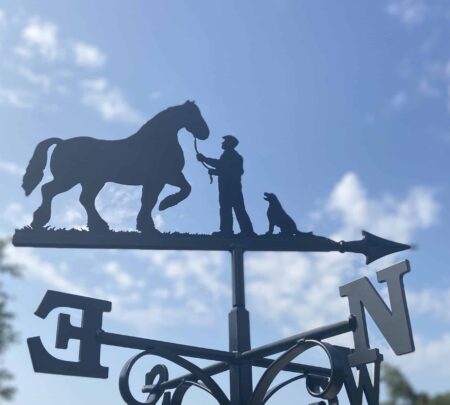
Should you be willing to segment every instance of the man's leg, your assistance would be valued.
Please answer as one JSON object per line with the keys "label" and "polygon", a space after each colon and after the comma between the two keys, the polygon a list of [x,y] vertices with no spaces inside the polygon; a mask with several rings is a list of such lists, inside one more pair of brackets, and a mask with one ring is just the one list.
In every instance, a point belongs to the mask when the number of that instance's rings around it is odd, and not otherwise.
{"label": "man's leg", "polygon": [[242,233],[245,234],[250,234],[248,235],[254,234],[253,226],[245,207],[242,191],[238,191],[235,196],[233,205],[237,220],[239,224]]}
{"label": "man's leg", "polygon": [[220,231],[225,234],[233,234],[233,225],[232,206],[232,202],[228,195],[219,195],[220,213]]}

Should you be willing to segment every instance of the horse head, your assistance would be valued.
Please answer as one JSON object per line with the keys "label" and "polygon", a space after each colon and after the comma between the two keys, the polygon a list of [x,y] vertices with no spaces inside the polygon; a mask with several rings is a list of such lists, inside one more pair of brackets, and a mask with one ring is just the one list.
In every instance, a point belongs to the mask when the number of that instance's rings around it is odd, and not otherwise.
{"label": "horse head", "polygon": [[189,100],[180,106],[182,109],[184,114],[183,115],[185,121],[184,124],[184,128],[189,132],[196,138],[200,140],[206,140],[209,136],[209,129],[207,124],[203,118],[201,114],[200,110],[194,101],[189,101]]}

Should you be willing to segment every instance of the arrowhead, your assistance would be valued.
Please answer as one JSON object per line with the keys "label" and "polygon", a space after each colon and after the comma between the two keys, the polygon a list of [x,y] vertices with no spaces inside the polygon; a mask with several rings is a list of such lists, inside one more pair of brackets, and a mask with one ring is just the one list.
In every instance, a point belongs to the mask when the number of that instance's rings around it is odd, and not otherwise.
{"label": "arrowhead", "polygon": [[411,248],[410,245],[394,242],[377,236],[370,233],[366,231],[362,231],[363,237],[362,243],[364,247],[362,252],[366,257],[366,264],[369,264],[374,261],[382,257],[401,251],[406,250]]}

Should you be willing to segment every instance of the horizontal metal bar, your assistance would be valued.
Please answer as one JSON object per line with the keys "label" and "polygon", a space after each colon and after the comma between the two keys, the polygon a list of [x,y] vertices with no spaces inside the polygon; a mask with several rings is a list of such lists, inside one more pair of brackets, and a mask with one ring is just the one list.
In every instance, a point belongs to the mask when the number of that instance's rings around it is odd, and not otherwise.
{"label": "horizontal metal bar", "polygon": [[314,339],[321,340],[354,330],[355,320],[352,316],[349,320],[322,327],[286,338],[239,354],[214,349],[210,349],[161,341],[150,339],[112,333],[101,330],[98,334],[98,338],[101,344],[120,347],[142,350],[153,349],[151,348],[169,350],[178,355],[197,358],[220,361],[230,363],[234,363],[241,360],[250,360],[256,365],[255,360],[271,361],[270,359],[264,360],[263,358],[280,352],[288,349],[300,339]]}
{"label": "horizontal metal bar", "polygon": [[352,331],[354,330],[356,319],[350,316],[349,320],[344,321],[318,328],[282,339],[275,342],[252,349],[244,352],[236,358],[246,360],[253,360],[269,356],[288,349],[300,339],[311,339],[320,340],[328,338]]}
{"label": "horizontal metal bar", "polygon": [[235,355],[232,353],[214,349],[210,349],[167,342],[143,338],[129,336],[106,332],[102,330],[98,334],[98,338],[101,344],[107,345],[141,350],[156,349],[160,349],[169,350],[173,353],[182,356],[211,360],[231,362],[235,359]]}
{"label": "horizontal metal bar", "polygon": [[[308,365],[297,363],[291,363],[284,367],[283,371],[318,375],[327,377],[330,376],[330,369]],[[257,367],[268,368],[274,361],[274,359],[265,358],[261,359],[252,360],[252,364]]]}
{"label": "horizontal metal bar", "polygon": [[73,248],[118,249],[170,250],[225,251],[231,251],[237,244],[245,251],[271,251],[316,252],[339,251],[343,249],[339,243],[325,237],[309,234],[288,238],[278,235],[260,235],[248,238],[236,237],[216,237],[209,235],[187,234],[167,234],[143,235],[138,232],[114,232],[100,233],[72,230],[37,230],[29,228],[17,230],[13,237],[13,245],[17,247]]}

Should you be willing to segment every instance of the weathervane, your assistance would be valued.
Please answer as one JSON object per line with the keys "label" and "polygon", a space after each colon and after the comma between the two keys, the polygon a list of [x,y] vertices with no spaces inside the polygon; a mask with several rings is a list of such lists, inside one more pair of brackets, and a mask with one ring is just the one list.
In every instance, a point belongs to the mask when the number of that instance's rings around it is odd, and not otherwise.
{"label": "weathervane", "polygon": [[[367,264],[387,255],[407,249],[408,245],[390,241],[363,231],[363,239],[356,241],[336,241],[299,230],[294,220],[286,213],[275,193],[265,193],[269,226],[266,234],[257,236],[245,206],[241,178],[244,173],[242,156],[237,151],[238,139],[231,135],[224,136],[222,144],[223,154],[218,158],[211,158],[199,153],[196,141],[209,138],[209,129],[197,105],[190,100],[181,105],[171,107],[159,113],[133,135],[124,139],[111,141],[82,137],[68,139],[50,138],[38,144],[26,170],[22,186],[28,196],[42,180],[49,146],[57,144],[51,155],[50,168],[54,178],[42,186],[42,203],[34,213],[31,225],[16,231],[13,240],[15,246],[47,247],[170,250],[218,250],[231,252],[232,272],[232,309],[229,315],[229,350],[216,350],[107,332],[102,329],[103,314],[112,310],[112,302],[55,291],[47,291],[35,314],[43,319],[52,311],[63,307],[81,310],[83,314],[81,327],[72,326],[69,314],[59,313],[55,347],[66,350],[71,339],[80,340],[78,361],[59,360],[48,353],[39,337],[28,338],[28,345],[35,372],[108,379],[108,368],[99,364],[102,345],[131,348],[141,351],[125,364],[120,375],[119,388],[123,400],[130,405],[144,404],[181,405],[186,392],[193,387],[207,391],[220,405],[261,405],[267,403],[282,387],[303,378],[309,395],[320,400],[317,404],[338,404],[338,397],[344,386],[351,405],[361,404],[364,396],[369,405],[379,405],[379,393],[381,354],[370,346],[366,323],[366,312],[370,315],[397,356],[415,351],[402,277],[410,270],[408,261],[404,261],[376,272],[378,281],[386,283],[390,302],[389,307],[366,277],[340,287],[340,296],[348,298],[350,315],[347,320],[295,335],[260,347],[252,348],[250,340],[250,317],[245,305],[244,257],[245,251],[348,252],[365,254]],[[218,177],[220,229],[211,235],[171,233],[161,233],[155,227],[151,214],[165,185],[176,186],[179,191],[164,198],[158,207],[164,211],[189,197],[191,186],[183,175],[184,157],[177,133],[183,128],[193,135],[197,160],[203,164],[211,178]],[[136,232],[113,232],[95,208],[95,199],[106,182],[142,186],[142,204],[136,220]],[[51,216],[51,203],[55,196],[68,190],[78,184],[82,187],[80,201],[87,213],[89,231],[46,228]],[[148,395],[144,402],[138,401],[131,393],[129,384],[130,372],[139,359],[148,355],[160,357],[185,369],[187,374],[171,379],[166,366],[158,364],[146,374],[142,392]],[[296,358],[313,347],[323,350],[328,358],[330,367],[320,367],[294,362]],[[324,340],[345,333],[353,333],[354,349],[329,344]],[[230,392],[228,396],[212,377],[222,372],[230,372]],[[186,358],[199,358],[216,362],[206,367],[200,368]],[[253,367],[265,368],[265,372],[254,387],[252,372]],[[289,372],[295,375],[276,385],[272,384],[281,372]],[[233,227],[233,212],[242,231],[235,235]],[[356,368],[359,372],[356,380],[351,368]],[[281,231],[274,234],[275,227]]]}

